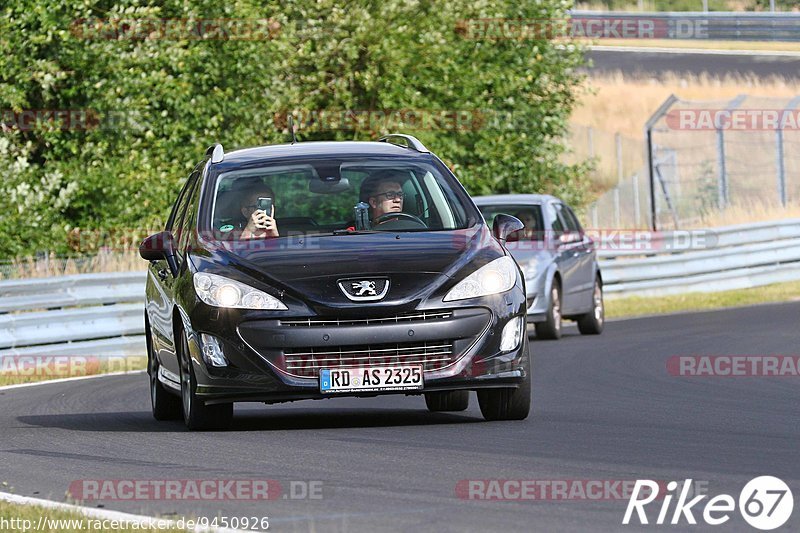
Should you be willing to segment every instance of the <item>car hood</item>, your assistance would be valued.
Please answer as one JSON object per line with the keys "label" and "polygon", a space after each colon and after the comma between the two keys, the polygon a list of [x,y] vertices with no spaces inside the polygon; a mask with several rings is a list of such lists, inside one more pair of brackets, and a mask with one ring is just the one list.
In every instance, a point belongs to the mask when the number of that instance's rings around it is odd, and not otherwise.
{"label": "car hood", "polygon": [[240,273],[271,286],[285,291],[313,306],[333,306],[359,305],[347,299],[337,284],[340,279],[383,276],[390,279],[390,289],[382,304],[397,304],[420,300],[448,283],[463,269],[470,272],[505,253],[484,225],[464,230],[428,232],[381,233],[293,237],[262,241],[240,242],[230,246],[208,246],[200,253],[195,254],[197,268],[248,281],[235,274]]}

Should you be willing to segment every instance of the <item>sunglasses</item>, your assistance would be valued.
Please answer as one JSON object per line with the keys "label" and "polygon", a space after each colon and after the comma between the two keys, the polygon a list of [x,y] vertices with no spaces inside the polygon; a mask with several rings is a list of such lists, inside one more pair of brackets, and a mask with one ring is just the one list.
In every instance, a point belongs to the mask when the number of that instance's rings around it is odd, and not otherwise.
{"label": "sunglasses", "polygon": [[387,200],[403,199],[405,194],[401,191],[388,191],[381,193],[375,194],[374,197],[385,196]]}

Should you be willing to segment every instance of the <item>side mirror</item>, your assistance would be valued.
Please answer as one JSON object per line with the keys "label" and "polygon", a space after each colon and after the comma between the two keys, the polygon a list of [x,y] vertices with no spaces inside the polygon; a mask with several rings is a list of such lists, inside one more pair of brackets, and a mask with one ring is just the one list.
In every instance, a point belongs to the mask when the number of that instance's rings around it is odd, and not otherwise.
{"label": "side mirror", "polygon": [[168,231],[164,231],[149,236],[143,240],[139,247],[139,253],[142,258],[149,261],[156,261],[165,260],[167,263],[173,276],[177,276],[178,268],[175,258],[175,245],[172,233]]}
{"label": "side mirror", "polygon": [[495,216],[492,229],[493,234],[496,239],[502,242],[505,242],[511,233],[524,229],[524,225],[520,220],[513,216],[501,213]]}

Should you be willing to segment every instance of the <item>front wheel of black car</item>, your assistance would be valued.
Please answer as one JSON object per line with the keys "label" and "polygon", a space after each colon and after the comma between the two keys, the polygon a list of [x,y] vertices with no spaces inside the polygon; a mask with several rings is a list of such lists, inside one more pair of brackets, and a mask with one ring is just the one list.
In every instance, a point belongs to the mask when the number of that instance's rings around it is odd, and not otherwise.
{"label": "front wheel of black car", "polygon": [[181,401],[183,408],[183,416],[187,427],[191,430],[221,430],[226,429],[231,425],[233,414],[233,403],[207,405],[196,396],[197,383],[188,347],[188,343],[185,333],[180,334]]}
{"label": "front wheel of black car", "polygon": [[[478,400],[481,412],[485,419],[489,421],[501,420],[523,420],[529,416],[531,400],[531,378],[530,363],[526,367],[525,377],[517,388],[505,388],[477,390]],[[525,357],[530,357],[527,353],[528,347],[526,341],[524,349],[526,353]]]}
{"label": "front wheel of black car", "polygon": [[425,400],[428,410],[432,412],[465,411],[469,405],[469,391],[465,390],[458,390],[456,391],[449,391],[425,393]]}
{"label": "front wheel of black car", "polygon": [[578,320],[578,328],[581,334],[598,334],[602,333],[604,326],[604,308],[602,286],[599,278],[596,278],[593,289],[592,298],[592,311],[582,316]]}
{"label": "front wheel of black car", "polygon": [[549,305],[545,321],[535,323],[535,331],[537,339],[559,339],[561,336],[562,323],[560,286],[557,280],[554,278],[552,285]]}
{"label": "front wheel of black car", "polygon": [[181,417],[181,402],[179,398],[165,389],[158,379],[159,364],[158,360],[153,351],[149,322],[145,318],[145,325],[146,347],[148,358],[148,371],[150,382],[150,392],[152,413],[154,418],[159,421],[172,420],[179,420]]}

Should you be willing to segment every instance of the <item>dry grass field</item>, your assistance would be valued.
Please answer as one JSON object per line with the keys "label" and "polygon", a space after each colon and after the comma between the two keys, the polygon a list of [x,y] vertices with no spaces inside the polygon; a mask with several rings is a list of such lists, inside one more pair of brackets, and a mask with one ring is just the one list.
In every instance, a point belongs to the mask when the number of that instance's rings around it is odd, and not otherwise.
{"label": "dry grass field", "polygon": [[[800,92],[800,84],[779,78],[759,79],[750,77],[668,76],[662,79],[632,78],[619,74],[588,78],[580,90],[580,101],[571,118],[573,126],[568,142],[572,152],[570,161],[584,160],[594,153],[595,171],[591,174],[592,196],[598,198],[617,184],[618,178],[615,133],[619,131],[622,141],[622,165],[625,178],[645,169],[644,125],[657,108],[671,95],[692,103],[685,106],[696,108],[720,109],[739,94],[748,94],[745,107],[779,108]],[[799,216],[800,208],[796,201],[800,196],[800,159],[796,148],[800,143],[800,131],[785,131],[785,160],[789,206],[785,208],[779,206],[776,185],[776,144],[774,131],[732,132],[726,134],[726,161],[731,186],[731,204],[723,213],[714,209],[698,210],[696,199],[703,195],[709,196],[704,201],[715,201],[718,166],[715,132],[672,131],[659,132],[661,142],[677,150],[678,172],[682,185],[682,199],[677,202],[696,215],[686,220],[692,227],[728,225]],[[591,148],[588,140],[591,129]]]}
{"label": "dry grass field", "polygon": [[98,254],[76,257],[60,257],[53,254],[43,257],[29,257],[11,260],[0,265],[0,279],[39,278],[85,273],[100,272],[144,271],[147,267],[146,261],[142,260],[136,249],[108,251],[101,250]]}
{"label": "dry grass field", "polygon": [[800,84],[780,79],[759,79],[751,77],[729,77],[721,79],[705,76],[668,76],[661,80],[633,78],[617,75],[588,78],[580,91],[581,95],[580,105],[573,111],[572,122],[607,132],[619,132],[623,135],[639,139],[643,137],[643,128],[646,121],[661,104],[672,94],[686,100],[729,100],[743,93],[753,96],[776,98],[790,98],[800,94]]}

